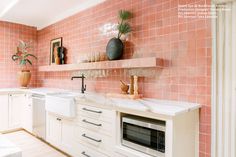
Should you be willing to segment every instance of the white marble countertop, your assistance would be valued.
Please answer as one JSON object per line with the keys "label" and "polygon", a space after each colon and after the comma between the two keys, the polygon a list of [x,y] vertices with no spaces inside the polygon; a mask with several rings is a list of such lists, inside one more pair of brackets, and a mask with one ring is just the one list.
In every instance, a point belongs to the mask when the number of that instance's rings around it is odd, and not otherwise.
{"label": "white marble countertop", "polygon": [[22,157],[22,153],[21,149],[16,146],[6,138],[2,135],[0,135],[0,157]]}
{"label": "white marble countertop", "polygon": [[59,92],[68,92],[68,90],[53,88],[0,88],[0,93],[16,93],[27,92],[45,95],[47,94]]}
{"label": "white marble countertop", "polygon": [[77,102],[79,103],[79,101],[84,100],[89,102],[93,102],[96,104],[104,106],[108,106],[116,110],[121,109],[119,108],[133,110],[145,112],[145,113],[150,112],[166,116],[176,116],[182,113],[190,112],[190,111],[201,108],[201,105],[194,103],[186,102],[174,101],[166,100],[162,100],[147,98],[140,99],[134,100],[130,99],[118,98],[113,98],[102,95],[104,94],[89,93],[81,96],[77,98]]}
{"label": "white marble countertop", "polygon": [[0,93],[14,92],[21,92],[25,91],[25,89],[17,88],[0,88]]}
{"label": "white marble countertop", "polygon": [[86,92],[85,94],[82,94],[78,91],[71,91],[62,89],[50,88],[34,88],[30,89],[4,88],[5,89],[0,89],[0,93],[3,92],[28,92],[46,95],[51,93],[66,92],[70,92],[75,93],[78,95],[76,99],[77,101],[78,102],[82,100],[89,101],[87,102],[92,102],[101,106],[116,109],[120,108],[124,109],[128,109],[146,112],[150,112],[167,116],[174,116],[191,111],[197,109],[201,108],[201,105],[194,103],[186,102],[174,101],[166,100],[162,100],[147,98],[139,99],[135,100],[129,99],[117,98],[107,97],[105,94],[99,93]]}
{"label": "white marble countertop", "polygon": [[71,92],[68,90],[63,89],[51,88],[31,88],[33,89],[28,89],[28,91],[31,91],[29,92],[39,94],[46,95],[51,93],[66,92]]}

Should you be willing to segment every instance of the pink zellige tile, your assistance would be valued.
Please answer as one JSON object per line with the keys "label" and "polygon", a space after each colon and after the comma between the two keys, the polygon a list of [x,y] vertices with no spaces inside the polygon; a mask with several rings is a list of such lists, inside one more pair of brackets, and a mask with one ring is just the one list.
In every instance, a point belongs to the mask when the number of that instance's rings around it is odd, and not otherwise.
{"label": "pink zellige tile", "polygon": [[[145,97],[151,97],[161,99],[188,101],[199,103],[204,106],[203,110],[200,114],[200,125],[206,127],[201,130],[202,135],[209,135],[211,108],[210,104],[211,64],[211,31],[210,20],[178,18],[178,5],[198,3],[201,4],[210,4],[210,0],[203,1],[187,0],[173,0],[167,1],[163,0],[155,1],[143,0],[139,1],[129,0],[124,1],[116,0],[110,0],[78,13],[66,19],[45,28],[39,31],[23,26],[9,24],[0,22],[0,26],[4,25],[6,27],[4,33],[5,39],[4,44],[0,44],[1,49],[7,48],[7,52],[10,52],[12,47],[14,50],[14,43],[9,43],[10,37],[10,33],[21,28],[26,36],[21,35],[26,39],[37,38],[37,44],[38,66],[43,65],[48,65],[49,59],[50,40],[62,36],[63,40],[64,46],[68,48],[68,63],[73,63],[75,57],[94,52],[105,52],[106,45],[109,39],[117,35],[114,34],[102,34],[100,28],[108,23],[117,23],[117,12],[125,6],[129,10],[133,12],[134,18],[129,22],[133,29],[132,33],[128,36],[128,42],[125,46],[124,55],[124,59],[132,58],[134,53],[140,57],[157,57],[169,60],[164,69],[156,72],[157,77],[149,78],[145,77],[141,82],[143,85],[143,93]],[[99,79],[86,79],[88,90],[103,92],[119,92],[119,80],[129,80],[129,76],[123,70],[114,72],[109,71],[110,76]],[[74,81],[64,81],[70,78],[71,73],[58,73],[48,74],[35,71],[34,82],[38,85],[48,87],[58,86],[58,83],[62,88],[69,89],[78,89],[81,87],[75,85]],[[205,157],[210,156],[210,141],[205,138],[199,138],[200,148],[199,157]],[[4,62],[2,72],[12,62],[7,60],[11,53],[0,57]],[[11,83],[16,85],[16,80],[10,80],[2,76],[1,81],[9,82],[8,87]],[[97,63],[96,67],[106,68],[113,65],[109,61],[106,65]],[[15,43],[19,34],[14,34],[12,39]],[[149,64],[148,61],[132,63],[135,64]],[[36,35],[28,36],[27,32],[34,34],[36,31]],[[114,66],[121,67],[120,62]],[[15,71],[14,67],[10,67],[10,70]],[[123,63],[122,64],[129,65],[129,63]],[[9,29],[13,31],[6,31]]]}

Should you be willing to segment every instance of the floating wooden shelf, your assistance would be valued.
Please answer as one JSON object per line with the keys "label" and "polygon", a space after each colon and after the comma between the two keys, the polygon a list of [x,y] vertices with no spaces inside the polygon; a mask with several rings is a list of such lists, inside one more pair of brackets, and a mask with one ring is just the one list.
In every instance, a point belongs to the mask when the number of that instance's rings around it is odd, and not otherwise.
{"label": "floating wooden shelf", "polygon": [[157,67],[162,68],[164,65],[164,60],[159,58],[154,57],[150,57],[148,58],[143,58],[129,59],[110,61],[93,62],[87,63],[69,64],[59,65],[41,66],[40,66],[38,70],[41,71],[47,72],[60,71],[71,71],[83,70],[87,70],[110,69],[123,69],[128,68],[126,69],[137,68],[146,68]]}

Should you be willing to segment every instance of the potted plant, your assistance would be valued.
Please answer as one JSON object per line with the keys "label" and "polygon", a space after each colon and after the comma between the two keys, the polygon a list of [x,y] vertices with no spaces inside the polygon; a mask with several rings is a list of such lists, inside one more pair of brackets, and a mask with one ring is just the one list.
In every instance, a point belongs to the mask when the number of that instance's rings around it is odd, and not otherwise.
{"label": "potted plant", "polygon": [[18,72],[18,79],[21,86],[21,87],[26,88],[30,82],[31,77],[31,73],[27,66],[27,64],[33,65],[32,64],[31,58],[37,59],[37,57],[35,55],[28,53],[28,51],[31,47],[31,42],[26,43],[26,42],[20,40],[18,45],[16,54],[12,55],[12,60],[14,61],[18,61],[20,66],[21,66],[21,70],[22,71]]}
{"label": "potted plant", "polygon": [[119,15],[120,22],[119,22],[117,27],[118,31],[118,36],[111,39],[109,41],[106,48],[106,53],[110,61],[111,60],[116,60],[121,58],[123,54],[124,49],[124,45],[121,39],[122,36],[124,35],[124,36],[130,32],[131,32],[131,27],[129,23],[127,22],[132,16],[132,14],[128,11],[124,10],[120,10],[118,15]]}

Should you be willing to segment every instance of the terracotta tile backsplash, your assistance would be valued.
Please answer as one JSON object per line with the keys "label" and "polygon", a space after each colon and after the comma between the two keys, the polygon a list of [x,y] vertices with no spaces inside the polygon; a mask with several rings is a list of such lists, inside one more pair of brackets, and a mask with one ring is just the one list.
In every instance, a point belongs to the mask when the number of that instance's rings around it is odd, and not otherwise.
{"label": "terracotta tile backsplash", "polygon": [[[210,19],[184,19],[178,18],[178,4],[201,4],[210,3],[210,0],[108,0],[101,4],[83,11],[43,29],[37,32],[35,28],[25,26],[0,22],[0,46],[4,53],[0,54],[1,64],[0,68],[2,73],[0,87],[14,87],[16,83],[15,73],[18,67],[11,61],[10,56],[15,49],[15,45],[18,39],[33,40],[37,46],[38,65],[49,65],[50,40],[59,37],[63,37],[63,44],[68,50],[68,59],[67,63],[75,63],[79,58],[85,54],[95,52],[105,52],[106,45],[109,39],[117,35],[114,29],[117,23],[117,14],[120,9],[127,9],[133,13],[131,24],[133,31],[129,36],[125,44],[125,49],[124,58],[141,57],[159,57],[168,60],[169,64],[162,70],[156,70],[156,75],[152,77],[145,77],[140,79],[140,88],[145,97],[151,97],[161,99],[165,99],[194,102],[199,103],[203,106],[200,112],[200,157],[210,157],[211,117],[211,23]],[[33,68],[33,77],[32,86],[43,87],[52,87],[68,89],[76,89],[80,90],[80,80],[71,81],[70,78],[73,72],[36,72]],[[87,89],[89,91],[106,92],[119,92],[120,79],[128,81],[130,76],[122,69],[118,69],[109,72],[109,76],[105,78],[90,78],[86,79]]]}

